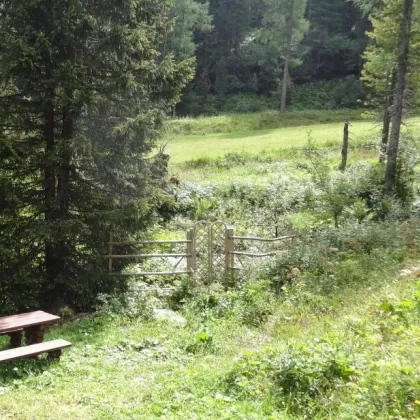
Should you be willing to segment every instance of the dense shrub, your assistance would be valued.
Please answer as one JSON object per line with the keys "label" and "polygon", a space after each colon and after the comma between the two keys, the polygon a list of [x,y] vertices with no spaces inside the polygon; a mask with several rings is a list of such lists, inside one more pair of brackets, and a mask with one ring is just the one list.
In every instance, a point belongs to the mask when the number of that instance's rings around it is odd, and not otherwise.
{"label": "dense shrub", "polygon": [[[293,110],[318,109],[331,109],[354,108],[359,107],[361,102],[365,96],[365,91],[362,82],[353,76],[350,76],[345,78],[328,81],[320,81],[303,84],[295,84],[290,91],[290,105]],[[280,103],[280,90],[271,94],[261,95],[254,93],[242,94],[212,95],[202,96],[192,91],[184,95],[182,103],[178,105],[177,111],[179,115],[197,116],[202,115],[217,115],[225,113],[247,113],[260,112],[279,109]]]}
{"label": "dense shrub", "polygon": [[[219,284],[215,283],[205,288],[195,288],[185,295],[182,302],[184,306],[183,310],[192,323],[200,323],[207,324],[222,318],[227,319],[232,319],[241,324],[246,326],[258,328],[265,324],[274,311],[275,303],[275,296],[271,290],[270,283],[264,280],[245,280],[239,283],[235,290],[227,290]],[[182,307],[178,305],[177,308]]]}
{"label": "dense shrub", "polygon": [[302,344],[287,348],[280,352],[274,350],[270,350],[259,355],[250,354],[242,358],[223,379],[222,383],[228,393],[239,398],[256,397],[268,393],[274,398],[279,406],[286,409],[295,414],[314,414],[322,408],[320,401],[330,395],[336,387],[350,380],[351,376],[355,374],[351,352],[351,348],[327,342],[320,342],[319,344],[307,345]]}
{"label": "dense shrub", "polygon": [[360,284],[368,282],[372,272],[389,269],[398,264],[407,256],[416,255],[418,247],[417,243],[420,236],[420,227],[417,221],[408,221],[404,223],[389,222],[364,223],[348,223],[339,229],[323,228],[313,232],[311,236],[303,239],[286,254],[271,263],[264,274],[265,278],[271,279],[273,287],[277,292],[282,292],[285,285],[293,281],[293,269],[298,269],[300,274],[305,280],[305,288],[315,290],[319,293],[332,293],[337,286],[347,286]]}
{"label": "dense shrub", "polygon": [[226,97],[221,106],[222,112],[231,113],[248,113],[259,112],[276,109],[278,108],[278,104],[276,103],[275,99],[271,97],[253,94],[242,94],[240,95],[233,95]]}
{"label": "dense shrub", "polygon": [[153,309],[160,304],[159,300],[153,292],[148,290],[145,285],[137,282],[130,282],[128,286],[127,291],[116,294],[99,294],[97,298],[97,303],[96,310],[100,313],[125,317],[130,318],[136,318],[151,319],[153,316]]}
{"label": "dense shrub", "polygon": [[193,92],[190,92],[183,96],[183,102],[177,107],[179,115],[197,116],[202,115],[218,115],[222,113],[239,113],[258,112],[270,110],[278,108],[274,98],[269,97],[256,94],[233,94],[220,96],[216,95],[208,95],[204,97]]}

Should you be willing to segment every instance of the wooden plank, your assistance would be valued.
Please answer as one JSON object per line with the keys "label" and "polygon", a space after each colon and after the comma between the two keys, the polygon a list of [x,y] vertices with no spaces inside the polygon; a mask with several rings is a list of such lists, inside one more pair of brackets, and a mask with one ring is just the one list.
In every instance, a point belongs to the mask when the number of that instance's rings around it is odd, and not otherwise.
{"label": "wooden plank", "polygon": [[[115,273],[116,274],[114,275],[125,276],[159,276],[174,275],[191,274],[191,272],[187,270],[184,270],[180,271],[176,271],[156,272],[148,272],[128,273]],[[115,274],[113,273],[111,273],[111,274]]]}
{"label": "wooden plank", "polygon": [[167,258],[174,257],[172,258],[187,257],[191,257],[191,254],[179,253],[170,253],[166,254],[137,254],[115,255],[108,255],[104,256],[104,258],[111,259],[126,259],[137,258],[141,259],[152,258]]}
{"label": "wooden plank", "polygon": [[23,332],[24,330],[23,328],[19,328],[11,331],[5,332],[7,333],[1,332],[0,331],[0,336],[2,335],[6,335],[10,333],[12,333]]}
{"label": "wooden plank", "polygon": [[43,353],[55,351],[70,347],[72,344],[66,340],[58,339],[56,340],[50,341],[18,348],[6,350],[0,352],[0,363],[13,360],[17,360],[29,357],[38,355]]}
{"label": "wooden plank", "polygon": [[251,257],[258,258],[271,256],[275,256],[277,254],[273,252],[267,253],[255,253],[245,252],[235,251],[231,251],[230,254],[235,255]]}
{"label": "wooden plank", "polygon": [[[112,255],[113,253],[113,233],[109,233],[109,237],[108,250],[109,255]],[[109,272],[112,272],[113,266],[113,260],[110,256],[109,258],[108,263],[108,268]]]}
{"label": "wooden plank", "polygon": [[236,235],[232,236],[232,239],[244,240],[249,241],[270,242],[274,242],[281,241],[283,240],[296,238],[296,235],[290,235],[281,237],[273,238],[249,237],[251,236],[234,236]]}
{"label": "wooden plank", "polygon": [[196,249],[195,238],[195,230],[191,228],[187,232],[187,247],[186,245],[188,257],[187,258],[187,271],[189,271],[189,274],[192,279],[196,270],[196,255],[197,253],[195,247]]}
{"label": "wooden plank", "polygon": [[189,242],[188,240],[157,240],[155,241],[134,241],[116,242],[114,241],[108,243],[111,245],[143,245],[164,244],[185,244]]}
{"label": "wooden plank", "polygon": [[28,328],[34,326],[54,323],[58,321],[60,317],[41,311],[37,311],[33,312],[16,315],[3,317],[0,318],[0,333],[7,333],[22,329]]}
{"label": "wooden plank", "polygon": [[233,238],[235,235],[235,229],[232,227],[228,227],[225,232],[225,273],[226,287],[233,286],[235,282],[234,270],[231,269],[234,265],[234,255],[235,243]]}

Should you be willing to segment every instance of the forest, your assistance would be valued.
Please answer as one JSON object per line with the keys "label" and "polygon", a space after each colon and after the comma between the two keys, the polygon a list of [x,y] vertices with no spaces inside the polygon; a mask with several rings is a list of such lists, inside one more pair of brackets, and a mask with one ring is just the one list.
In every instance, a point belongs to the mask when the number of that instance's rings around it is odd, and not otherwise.
{"label": "forest", "polygon": [[[372,22],[356,3],[342,0],[313,1],[225,0],[216,0],[198,5],[195,1],[179,0],[175,6],[177,15],[181,17],[176,23],[176,30],[169,45],[177,45],[174,49],[177,57],[194,55],[196,60],[196,75],[188,86],[177,109],[180,115],[214,114],[218,112],[246,112],[280,108],[282,86],[286,84],[289,94],[285,102],[294,109],[317,108],[327,109],[357,107],[367,98],[368,92],[360,80],[367,46],[371,43]],[[286,61],[288,69],[285,73]]]}
{"label": "forest", "polygon": [[420,57],[420,3],[409,0],[0,0],[0,309],[0,419],[32,420],[81,419],[264,419],[420,419],[420,168],[419,164],[420,122],[418,93]]}

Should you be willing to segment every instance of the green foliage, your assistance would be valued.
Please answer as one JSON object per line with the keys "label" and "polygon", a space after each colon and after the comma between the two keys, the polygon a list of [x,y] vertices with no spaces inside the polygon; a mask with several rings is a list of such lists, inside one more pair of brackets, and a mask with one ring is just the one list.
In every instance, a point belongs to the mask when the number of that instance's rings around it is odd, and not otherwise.
{"label": "green foliage", "polygon": [[203,330],[193,336],[191,343],[186,346],[186,352],[191,353],[201,353],[206,352],[211,350],[213,345],[213,338],[209,332]]}
{"label": "green foliage", "polygon": [[211,217],[211,212],[216,206],[216,199],[214,198],[208,199],[210,198],[196,198],[194,204],[194,219],[198,221],[199,220],[204,220],[210,217]]}
{"label": "green foliage", "polygon": [[285,112],[286,108],[287,98],[290,98],[290,67],[300,65],[300,61],[295,58],[298,47],[309,27],[309,22],[304,18],[306,7],[306,1],[302,0],[264,0],[265,7],[266,6],[262,24],[263,24],[260,35],[260,39],[263,44],[269,44],[269,47],[277,54],[277,61],[281,57],[283,64],[283,71],[281,87],[281,102],[280,106],[281,112]]}
{"label": "green foliage", "polygon": [[[177,108],[178,115],[213,115],[223,112],[254,112],[269,109],[278,109],[283,67],[291,23],[293,27],[291,46],[291,74],[289,94],[301,85],[326,80],[334,84],[336,80],[359,77],[363,62],[360,58],[368,41],[365,33],[369,29],[369,22],[354,3],[341,0],[326,0],[306,5],[306,1],[294,1],[293,18],[289,20],[292,2],[280,0],[210,0],[209,11],[214,26],[210,32],[196,33],[194,40],[196,45],[197,74]],[[357,106],[357,101],[363,94],[361,84],[357,80],[345,82],[343,88],[333,96],[329,93],[328,101],[319,101],[323,109],[330,107]],[[303,93],[295,109],[304,109],[305,98]]]}
{"label": "green foliage", "polygon": [[360,56],[363,52],[368,40],[365,33],[369,28],[368,21],[354,3],[338,0],[325,0],[310,3],[309,19],[311,24],[308,32],[302,43],[302,48],[304,52],[302,59],[303,63],[296,73],[296,75],[305,79],[335,79],[338,75],[342,77],[352,74],[358,76],[361,68]]}
{"label": "green foliage", "polygon": [[[170,121],[168,129],[169,134],[196,135],[204,135],[218,133],[237,133],[251,131],[276,129],[286,127],[299,127],[317,124],[340,123],[345,119],[349,119],[354,122],[363,120],[362,112],[358,110],[331,110],[325,111],[314,109],[309,111],[301,110],[291,112],[286,116],[277,112],[245,113],[222,115],[210,117],[190,118],[181,118]],[[306,138],[307,134],[305,131],[301,136]]]}
{"label": "green foliage", "polygon": [[70,308],[68,306],[64,306],[66,307],[61,308],[59,314],[60,317],[65,318],[72,318],[70,317],[74,316],[74,311]]}
{"label": "green foliage", "polygon": [[[418,225],[416,221],[409,221],[401,224],[393,222],[363,223],[349,223],[338,229],[322,228],[313,233],[311,239],[303,239],[285,255],[273,262],[263,276],[271,280],[273,288],[279,293],[285,292],[284,286],[291,284],[293,288],[305,287],[322,295],[334,293],[337,287],[365,284],[371,281],[371,272],[381,270],[397,265],[407,256],[416,255],[417,247]],[[299,271],[299,277],[304,276],[294,285],[296,267]],[[304,300],[307,296],[301,295]]]}
{"label": "green foliage", "polygon": [[111,1],[104,1],[99,9],[94,1],[55,2],[48,0],[25,0],[21,2],[5,1],[0,19],[0,31],[3,41],[0,48],[0,79],[4,88],[0,96],[0,110],[4,124],[0,134],[0,189],[2,196],[0,223],[2,232],[0,248],[8,251],[0,254],[0,311],[17,311],[42,306],[69,304],[80,309],[90,309],[98,292],[109,292],[120,286],[106,271],[102,256],[106,251],[106,231],[125,236],[134,229],[143,230],[153,221],[155,210],[161,203],[163,183],[167,168],[167,160],[163,154],[149,159],[163,125],[165,113],[178,99],[182,89],[192,76],[192,60],[176,64],[171,56],[160,57],[160,50],[170,24],[169,3],[152,0],[144,2],[132,1],[117,5]]}
{"label": "green foliage", "polygon": [[239,321],[248,326],[255,327],[260,327],[268,321],[270,315],[274,313],[275,302],[274,297],[270,290],[270,283],[266,281],[246,281],[239,290],[237,300],[233,310],[234,315]]}
{"label": "green foliage", "polygon": [[328,398],[336,387],[350,380],[351,376],[355,374],[355,370],[350,352],[351,348],[340,347],[325,341],[318,344],[308,346],[304,345],[287,348],[280,353],[270,350],[260,356],[256,355],[246,356],[236,364],[223,381],[227,392],[243,398],[250,397],[257,397],[263,393],[265,388],[282,408],[286,408],[290,412],[297,414],[315,414],[320,408],[317,399]]}
{"label": "green foliage", "polygon": [[[398,17],[402,15],[402,3],[394,0],[387,0],[373,5],[369,15],[373,29],[368,34],[373,41],[367,48],[365,54],[366,61],[363,72],[363,79],[368,86],[372,87],[377,94],[386,96],[389,92],[389,83],[392,73],[396,68],[398,49],[400,34],[400,21]],[[416,61],[418,43],[416,38],[418,31],[416,25],[418,25],[416,18],[414,18],[412,31],[413,35],[411,55],[412,59],[411,63],[415,65]],[[413,83],[413,88],[417,78],[416,74],[411,74],[410,79]],[[414,16],[420,12],[418,7],[414,7]],[[356,1],[363,9],[363,2]]]}
{"label": "green foliage", "polygon": [[[226,393],[240,400],[264,399],[295,416],[322,418],[332,415],[336,418],[389,418],[393,416],[410,417],[411,413],[418,412],[418,383],[416,379],[418,372],[415,362],[418,352],[412,347],[418,330],[419,312],[417,290],[414,296],[406,299],[388,301],[375,305],[372,309],[373,316],[352,321],[348,325],[349,329],[340,334],[330,333],[324,337],[303,343],[299,341],[282,348],[267,348],[257,354],[249,352],[241,358],[221,381]],[[389,357],[383,357],[384,345],[395,352]],[[400,345],[402,341],[411,348],[406,350]],[[411,356],[410,351],[416,354]]]}
{"label": "green foliage", "polygon": [[413,202],[413,189],[415,177],[414,167],[416,166],[416,152],[407,145],[407,149],[411,150],[410,155],[401,154],[399,159],[400,165],[397,194],[391,198],[385,196],[383,192],[383,180],[384,168],[381,164],[374,165],[366,163],[361,163],[350,166],[346,172],[331,172],[328,164],[324,161],[322,152],[310,139],[305,152],[311,163],[309,169],[316,186],[320,189],[320,194],[314,198],[313,204],[318,212],[324,213],[326,223],[332,219],[337,228],[343,216],[353,216],[360,222],[368,216],[382,220],[388,218],[398,218],[403,219],[409,217],[409,210]]}
{"label": "green foliage", "polygon": [[400,141],[400,148],[397,163],[397,172],[395,192],[396,197],[401,201],[406,209],[410,209],[415,197],[415,190],[418,180],[418,176],[416,172],[416,168],[418,164],[418,150],[417,139],[409,135],[402,135]]}
{"label": "green foliage", "polygon": [[209,3],[203,3],[193,0],[176,0],[173,5],[171,11],[171,16],[174,20],[173,28],[165,42],[164,51],[174,55],[177,60],[181,61],[189,59],[195,56],[196,49],[199,45],[194,40],[195,37],[203,34],[211,30],[211,17],[208,12]]}
{"label": "green foliage", "polygon": [[[301,84],[294,84],[291,88],[289,95],[290,103],[290,109],[294,111],[346,109],[359,108],[366,95],[362,82],[353,76],[326,81],[319,81]],[[278,109],[281,90],[276,89],[264,95],[253,93],[249,93],[235,94],[231,93],[223,95],[208,95],[205,99],[193,91],[186,93],[183,97],[183,103],[179,113],[185,115],[193,116],[208,115],[218,115],[226,113],[246,113],[261,112]]]}
{"label": "green foliage", "polygon": [[248,327],[257,328],[266,324],[270,316],[274,313],[275,305],[275,297],[273,293],[269,282],[262,280],[253,281],[245,279],[237,290],[226,290],[219,285],[213,284],[209,288],[203,289],[197,288],[185,301],[184,312],[187,313],[189,319],[196,321],[200,320],[205,324],[222,319],[232,319]]}
{"label": "green foliage", "polygon": [[98,313],[109,315],[120,316],[128,318],[141,318],[147,320],[153,318],[153,309],[159,305],[159,301],[153,291],[147,290],[147,285],[135,282],[130,282],[126,291],[120,293],[108,294],[99,294],[97,297],[96,309]]}
{"label": "green foliage", "polygon": [[[418,256],[418,219],[407,222],[354,222],[337,229],[330,227],[319,229],[276,262],[290,257],[289,267],[300,267],[300,275],[289,279],[289,285],[284,285],[280,299],[272,294],[269,275],[265,281],[255,280],[257,272],[247,271],[241,276],[238,290],[226,290],[218,284],[196,289],[186,282],[180,285],[175,301],[187,319],[184,325],[145,318],[143,311],[131,312],[122,300],[112,302],[109,297],[103,300],[110,303],[103,313],[72,320],[47,333],[47,339],[61,337],[73,342],[73,347],[65,351],[59,363],[42,360],[18,361],[0,366],[0,416],[28,417],[49,418],[52,411],[54,416],[89,417],[191,418],[191,406],[195,406],[193,415],[202,418],[232,418],[236,416],[274,419],[319,418],[415,418],[419,416],[419,380],[420,285],[413,281],[418,274],[417,265],[412,268],[408,277],[397,277],[396,270],[407,256]],[[143,302],[134,288],[127,296],[127,301]],[[164,305],[164,298],[154,301],[154,305]],[[0,336],[0,346],[6,346],[6,339]],[[115,393],[116,385],[121,392]]]}

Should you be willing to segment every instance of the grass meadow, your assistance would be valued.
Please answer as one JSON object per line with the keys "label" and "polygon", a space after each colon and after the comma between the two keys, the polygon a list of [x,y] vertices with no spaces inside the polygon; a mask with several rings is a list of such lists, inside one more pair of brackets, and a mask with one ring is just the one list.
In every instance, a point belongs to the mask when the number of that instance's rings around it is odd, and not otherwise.
{"label": "grass meadow", "polygon": [[[73,343],[59,361],[29,360],[0,365],[0,420],[37,420],[78,419],[82,420],[151,419],[185,420],[206,419],[280,420],[285,419],[420,419],[420,269],[418,261],[420,226],[418,219],[374,221],[374,213],[365,203],[366,190],[357,185],[376,183],[379,125],[355,110],[335,112],[299,112],[283,115],[272,113],[175,120],[170,123],[164,139],[171,157],[170,172],[181,184],[177,193],[182,202],[173,220],[157,230],[156,238],[175,237],[199,217],[229,218],[247,233],[253,223],[274,221],[283,229],[292,228],[298,231],[301,239],[275,262],[266,266],[252,266],[239,277],[237,289],[227,289],[216,284],[193,287],[184,281],[171,281],[177,289],[174,296],[132,294],[123,299],[111,296],[100,302],[98,313],[73,315],[68,310],[62,324],[47,333],[47,338],[63,338]],[[333,176],[324,190],[307,175],[311,165],[303,151],[309,137],[318,146],[323,165]],[[347,118],[351,121],[350,134],[349,172],[342,175],[335,170],[340,159],[343,121]],[[153,317],[153,308],[169,308],[182,316],[183,321]],[[334,227],[330,214],[344,196],[338,227]],[[417,135],[420,118],[407,119],[405,131]],[[7,348],[7,337],[0,337],[0,348]],[[278,221],[278,207],[285,218]]]}

